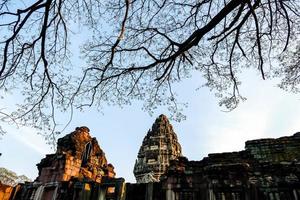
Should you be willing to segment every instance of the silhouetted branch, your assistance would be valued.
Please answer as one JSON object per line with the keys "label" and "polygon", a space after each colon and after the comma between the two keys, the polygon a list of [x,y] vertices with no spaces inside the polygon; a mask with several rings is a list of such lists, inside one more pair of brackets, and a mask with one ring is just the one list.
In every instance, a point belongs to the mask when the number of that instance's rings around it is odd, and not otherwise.
{"label": "silhouetted branch", "polygon": [[[293,58],[295,63],[299,63],[299,57],[291,50],[299,39],[300,7],[299,2],[290,0],[227,0],[223,1],[203,0],[197,1],[189,0],[177,1],[165,0],[161,1],[151,0],[96,1],[86,0],[37,0],[29,5],[17,4],[15,8],[8,0],[0,2],[0,25],[1,29],[0,54],[0,89],[16,89],[24,95],[24,104],[20,105],[17,110],[10,115],[20,124],[48,128],[54,138],[58,124],[56,119],[57,111],[73,113],[73,108],[84,109],[84,107],[96,106],[100,108],[105,104],[123,105],[132,103],[133,100],[143,100],[145,109],[151,113],[157,106],[166,105],[179,116],[179,104],[176,100],[176,94],[172,88],[173,83],[191,76],[196,72],[200,72],[205,82],[204,85],[215,91],[221,106],[225,106],[227,110],[234,109],[243,98],[239,92],[239,72],[248,66],[257,69],[262,79],[283,75],[284,87],[298,88],[298,66],[290,63],[283,69],[271,64],[279,61],[286,64],[288,58]],[[83,27],[85,42],[80,51],[87,62],[70,70],[71,66],[69,39],[75,26]]]}

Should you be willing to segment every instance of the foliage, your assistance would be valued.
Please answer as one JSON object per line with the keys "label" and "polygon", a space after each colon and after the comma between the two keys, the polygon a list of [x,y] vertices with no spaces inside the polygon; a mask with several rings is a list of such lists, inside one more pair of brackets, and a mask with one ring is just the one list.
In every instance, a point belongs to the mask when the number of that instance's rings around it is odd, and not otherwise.
{"label": "foliage", "polygon": [[[12,121],[17,124],[34,126],[44,130],[51,129],[48,139],[55,138],[57,112],[68,112],[72,118],[73,109],[82,109],[93,106],[100,108],[105,104],[122,105],[131,103],[136,100],[144,101],[144,108],[150,112],[158,106],[167,105],[178,119],[183,118],[175,94],[172,88],[173,84],[198,72],[202,74],[205,81],[204,85],[213,90],[220,99],[220,105],[230,110],[234,109],[243,98],[239,92],[239,73],[249,67],[257,69],[263,79],[279,76],[284,78],[281,87],[288,88],[297,88],[299,81],[299,45],[295,52],[293,48],[299,39],[299,17],[300,3],[295,0],[201,0],[165,0],[161,1],[151,0],[127,0],[121,1],[93,0],[49,0],[21,1],[3,0],[0,4],[0,58],[1,62],[0,73],[0,90],[16,91],[24,96],[24,101],[13,113],[8,113],[9,117],[3,115],[2,119]],[[86,62],[81,65],[73,64],[71,50],[75,48],[72,33],[77,25],[82,28],[86,41],[81,46],[82,57]],[[282,65],[272,64],[281,61]]]}
{"label": "foliage", "polygon": [[2,167],[0,167],[0,183],[11,186],[15,186],[19,183],[30,182],[31,180],[27,177],[24,175],[19,176],[14,172]]}

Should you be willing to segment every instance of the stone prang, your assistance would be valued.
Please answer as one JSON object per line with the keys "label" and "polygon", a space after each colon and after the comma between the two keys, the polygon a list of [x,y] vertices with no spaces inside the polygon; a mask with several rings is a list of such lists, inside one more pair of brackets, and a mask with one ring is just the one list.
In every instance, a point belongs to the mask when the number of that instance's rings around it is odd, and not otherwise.
{"label": "stone prang", "polygon": [[167,170],[171,160],[177,160],[181,155],[181,147],[178,141],[177,136],[173,129],[173,128],[168,119],[165,115],[160,115],[155,121],[153,125],[151,130],[149,130],[143,141],[142,145],[140,148],[134,169],[134,174],[136,178],[137,183],[158,182],[160,178]]}
{"label": "stone prang", "polygon": [[96,139],[90,136],[88,127],[77,127],[75,131],[59,139],[57,143],[57,150],[55,154],[49,154],[45,156],[37,166],[39,171],[39,175],[36,180],[43,183],[58,181],[69,181],[75,178],[80,180],[84,180],[82,179],[98,182],[100,183],[103,177],[114,177],[115,175],[114,169],[112,165],[107,163],[107,160],[103,151],[100,147]]}

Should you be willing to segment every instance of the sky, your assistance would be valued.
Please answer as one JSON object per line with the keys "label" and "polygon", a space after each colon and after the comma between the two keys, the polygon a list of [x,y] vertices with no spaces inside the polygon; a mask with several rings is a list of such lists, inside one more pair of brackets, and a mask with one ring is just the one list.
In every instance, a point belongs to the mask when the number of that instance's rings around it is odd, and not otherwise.
{"label": "sky", "polygon": [[[300,131],[299,115],[300,117],[299,95],[288,93],[276,87],[277,81],[263,81],[257,72],[247,71],[241,78],[242,84],[240,91],[247,99],[231,112],[225,112],[218,106],[218,102],[213,93],[206,88],[196,89],[203,83],[200,74],[193,74],[192,78],[183,81],[175,86],[179,101],[189,103],[183,112],[187,117],[185,121],[177,122],[171,121],[182,147],[183,155],[190,160],[199,160],[211,153],[237,151],[243,150],[246,140],[265,138],[274,138],[293,134]],[[141,110],[142,102],[138,102],[134,105],[121,107],[105,106],[101,113],[93,108],[84,112],[76,112],[71,123],[63,134],[68,134],[80,126],[89,126],[91,137],[96,137],[109,162],[113,164],[118,177],[124,177],[127,182],[135,182],[133,170],[138,151],[147,132],[160,114],[171,115],[165,107],[159,107],[152,116]],[[34,180],[38,173],[36,165],[46,155],[54,152],[41,136],[37,135],[34,129],[27,127],[21,127],[17,128],[0,122],[7,132],[0,140],[0,167],[4,167],[13,171],[19,175],[23,174]],[[8,96],[4,100],[0,100],[1,107],[17,101],[16,96]],[[79,36],[72,36],[74,41],[79,43],[84,40]],[[78,54],[79,48],[73,46],[71,50],[74,55]],[[81,62],[76,55],[73,60],[77,64]]]}
{"label": "sky", "polygon": [[[293,134],[300,131],[300,125],[298,117],[300,113],[299,100],[299,95],[288,93],[278,88],[274,81],[262,81],[255,73],[247,72],[242,80],[241,93],[248,98],[231,112],[224,112],[218,105],[218,99],[206,88],[195,90],[200,84],[200,77],[195,76],[178,84],[176,88],[179,100],[188,103],[188,107],[184,110],[187,120],[180,122],[171,121],[182,147],[183,155],[190,160],[199,160],[211,153],[237,151],[243,150],[245,141],[260,138],[274,138]],[[104,107],[102,114],[93,109],[80,113],[76,113],[74,118],[64,134],[69,133],[79,126],[88,126],[92,136],[97,138],[100,146],[105,152],[107,160],[114,165],[118,177],[124,177],[127,182],[135,182],[133,171],[135,160],[143,139],[157,117],[163,113],[169,115],[165,107],[158,108],[153,116],[141,110],[141,103],[122,108],[116,107]],[[46,154],[53,153],[53,149],[47,145],[42,137],[37,135],[33,129],[26,127],[15,128],[5,125],[7,132],[0,141],[0,151],[2,155],[0,159],[0,167],[4,167],[14,171],[19,175],[24,174],[34,180],[38,173],[36,165]]]}

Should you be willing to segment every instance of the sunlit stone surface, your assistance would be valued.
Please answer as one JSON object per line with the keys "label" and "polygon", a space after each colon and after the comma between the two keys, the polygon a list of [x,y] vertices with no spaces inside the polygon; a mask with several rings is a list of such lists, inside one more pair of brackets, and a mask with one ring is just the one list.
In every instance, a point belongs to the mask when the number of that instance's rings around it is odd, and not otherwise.
{"label": "sunlit stone surface", "polygon": [[73,132],[58,140],[56,153],[48,155],[38,163],[39,175],[34,182],[27,182],[14,187],[6,184],[0,180],[0,200],[62,200],[66,199],[79,200],[300,200],[300,133],[275,139],[259,139],[246,142],[245,149],[237,152],[213,153],[198,161],[190,161],[181,155],[181,149],[175,133],[166,116],[160,115],[146,135],[140,148],[134,170],[137,181],[135,184],[125,182],[124,178],[116,178],[113,166],[107,162],[106,158],[96,139],[90,136],[88,127],[79,127]]}
{"label": "sunlit stone surface", "polygon": [[160,178],[166,171],[168,167],[171,160],[176,160],[181,154],[181,147],[178,141],[177,136],[173,129],[173,128],[168,119],[165,115],[160,115],[155,121],[153,125],[151,130],[149,130],[143,141],[142,145],[140,148],[134,169],[134,174],[136,178],[137,183],[159,182]]}

